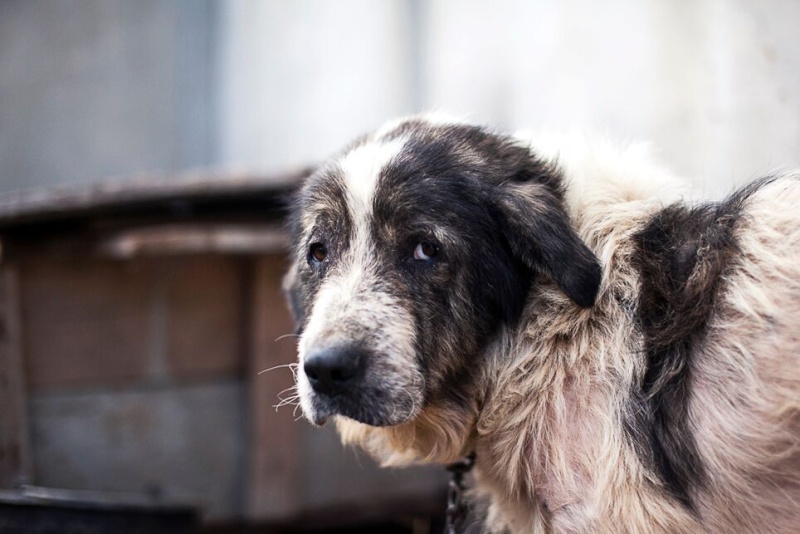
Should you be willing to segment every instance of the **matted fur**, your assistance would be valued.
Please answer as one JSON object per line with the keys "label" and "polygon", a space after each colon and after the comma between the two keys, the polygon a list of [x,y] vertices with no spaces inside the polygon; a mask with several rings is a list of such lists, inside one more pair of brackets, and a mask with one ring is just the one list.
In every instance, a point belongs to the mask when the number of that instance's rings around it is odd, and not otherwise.
{"label": "matted fur", "polygon": [[[386,466],[419,462],[448,463],[475,450],[475,499],[486,504],[486,526],[493,532],[796,532],[800,517],[800,176],[791,172],[761,182],[720,204],[687,203],[687,187],[654,163],[643,145],[621,146],[577,136],[524,136],[514,139],[440,120],[414,119],[396,122],[357,142],[359,171],[374,174],[349,190],[346,153],[308,183],[294,212],[295,262],[286,282],[301,330],[299,382],[305,414],[319,424],[332,415],[345,443],[361,446]],[[462,262],[417,272],[418,265],[395,260],[403,229],[380,202],[393,202],[393,189],[375,190],[382,181],[402,189],[422,173],[414,158],[440,138],[450,139],[440,151],[450,162],[434,172],[466,175],[463,186],[476,192],[452,202],[485,202],[495,207],[486,216],[511,243],[499,251],[519,260],[503,283],[527,288],[523,306],[497,322],[480,313]],[[302,369],[308,353],[331,344],[352,340],[369,363],[347,403],[315,393]],[[597,288],[591,263],[580,249],[537,243],[529,250],[507,232],[552,230],[544,218],[563,212],[576,234],[603,267]],[[426,304],[417,302],[445,280],[450,286],[449,317],[432,327],[420,323]],[[467,241],[433,213],[427,228],[441,246],[466,248],[476,262],[482,262],[480,240]],[[308,257],[308,247],[330,223],[330,213],[356,228],[330,231],[333,254],[318,266]],[[507,142],[526,147],[532,158],[522,176],[518,167]],[[376,204],[352,206],[335,198],[339,190]],[[373,388],[386,379],[385,406],[377,402]],[[562,277],[571,260],[583,263],[582,271]],[[393,177],[404,164],[414,167],[400,180]],[[317,295],[325,294],[325,313],[315,308]],[[412,386],[411,401],[402,400],[398,390]],[[379,310],[367,317],[373,297]],[[416,286],[416,276],[428,276],[426,283]],[[441,212],[459,207],[444,203]],[[419,347],[437,347],[430,355]],[[482,332],[469,338],[470,327]]]}

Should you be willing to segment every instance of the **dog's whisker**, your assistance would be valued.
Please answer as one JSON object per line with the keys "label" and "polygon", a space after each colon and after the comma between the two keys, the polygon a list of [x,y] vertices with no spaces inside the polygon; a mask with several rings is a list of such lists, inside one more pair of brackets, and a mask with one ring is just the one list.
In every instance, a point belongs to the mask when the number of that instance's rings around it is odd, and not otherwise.
{"label": "dog's whisker", "polygon": [[299,401],[299,395],[294,395],[296,396],[292,396],[280,399],[278,405],[281,406],[290,404],[294,404]]}
{"label": "dog's whisker", "polygon": [[278,409],[288,405],[292,405],[297,406],[299,405],[299,397],[294,397],[296,398],[289,398],[281,400],[278,404],[273,405],[273,408],[277,411]]}
{"label": "dog's whisker", "polygon": [[276,342],[289,338],[297,338],[302,337],[298,334],[290,333],[279,336],[273,341]]}
{"label": "dog's whisker", "polygon": [[267,369],[262,370],[257,373],[259,375],[278,369],[284,368],[288,368],[296,375],[296,369],[298,365],[297,363],[290,363],[284,364],[274,366]]}
{"label": "dog's whisker", "polygon": [[276,396],[279,397],[283,394],[290,391],[296,390],[297,387],[296,384],[294,385],[292,385],[279,392],[278,392]]}

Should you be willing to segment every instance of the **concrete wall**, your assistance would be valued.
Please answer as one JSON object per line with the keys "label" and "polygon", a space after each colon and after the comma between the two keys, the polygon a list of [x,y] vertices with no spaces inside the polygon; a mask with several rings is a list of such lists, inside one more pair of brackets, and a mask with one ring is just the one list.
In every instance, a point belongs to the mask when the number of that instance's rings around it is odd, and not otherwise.
{"label": "concrete wall", "polygon": [[800,4],[791,0],[612,1],[436,0],[259,0],[77,1],[7,0],[0,4],[0,190],[90,180],[142,170],[166,170],[209,165],[277,171],[323,159],[353,137],[394,116],[436,108],[506,128],[580,128],[612,133],[614,137],[652,140],[666,162],[712,195],[775,167],[800,165],[800,51],[795,30]]}
{"label": "concrete wall", "polygon": [[507,0],[496,2],[438,0],[426,4],[425,107],[444,107],[510,128],[577,128],[610,133],[614,137],[652,140],[669,166],[694,179],[696,185],[710,194],[719,194],[749,178],[778,166],[800,166],[800,46],[796,38],[796,23],[800,18],[800,3],[782,0],[760,2],[709,0],[700,2],[659,0],[594,2],[586,0],[533,1]]}
{"label": "concrete wall", "polygon": [[46,0],[5,0],[0,3],[0,191],[62,183],[94,181],[106,177],[149,170],[172,170],[209,165],[215,161],[216,99],[215,89],[217,4],[211,0],[79,0],[59,3]]}
{"label": "concrete wall", "polygon": [[777,167],[800,165],[800,51],[795,28],[800,16],[800,3],[789,0],[709,0],[701,2],[661,0],[595,2],[588,0],[529,1],[519,0],[349,1],[332,3],[323,0],[279,1],[237,0],[225,4],[221,77],[220,157],[224,164],[277,168],[326,157],[350,138],[394,115],[438,108],[505,128],[576,128],[609,133],[616,138],[651,140],[668,166],[693,179],[698,188],[716,196],[754,176]]}
{"label": "concrete wall", "polygon": [[221,30],[225,37],[221,42],[220,69],[220,119],[219,142],[221,163],[236,166],[254,166],[274,170],[308,164],[326,157],[354,137],[368,131],[388,118],[414,111],[416,29],[413,24],[413,4],[402,0],[287,1],[234,0],[226,3],[221,18]]}

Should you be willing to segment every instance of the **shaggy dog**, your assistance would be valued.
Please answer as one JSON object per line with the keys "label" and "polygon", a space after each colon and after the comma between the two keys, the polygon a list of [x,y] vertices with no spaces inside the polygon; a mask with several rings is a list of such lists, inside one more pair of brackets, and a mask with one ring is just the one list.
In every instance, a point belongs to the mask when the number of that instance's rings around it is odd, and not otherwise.
{"label": "shaggy dog", "polygon": [[783,174],[762,179],[717,203],[686,203],[683,185],[649,159],[646,148],[573,138],[504,136],[481,127],[423,116],[396,122],[360,139],[310,177],[299,194],[293,212],[293,263],[285,284],[300,331],[297,386],[305,416],[319,426],[333,417],[345,442],[360,445],[384,464],[448,463],[475,451],[475,493],[487,504],[486,525],[491,532],[798,532],[800,521],[800,174]]}

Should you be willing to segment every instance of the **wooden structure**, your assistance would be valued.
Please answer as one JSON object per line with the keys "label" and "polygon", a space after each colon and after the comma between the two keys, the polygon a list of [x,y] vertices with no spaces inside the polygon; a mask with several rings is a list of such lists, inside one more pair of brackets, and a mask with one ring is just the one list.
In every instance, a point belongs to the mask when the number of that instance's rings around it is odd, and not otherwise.
{"label": "wooden structure", "polygon": [[297,420],[291,405],[275,410],[280,395],[289,395],[293,381],[289,364],[296,360],[293,327],[279,288],[286,265],[284,219],[286,199],[304,173],[285,177],[195,175],[142,177],[93,186],[22,193],[0,198],[0,407],[0,488],[12,489],[27,484],[77,490],[133,492],[198,503],[211,523],[288,523],[323,517],[330,523],[357,517],[438,513],[443,506],[444,477],[437,470],[384,471],[340,446],[331,429],[315,429]]}

